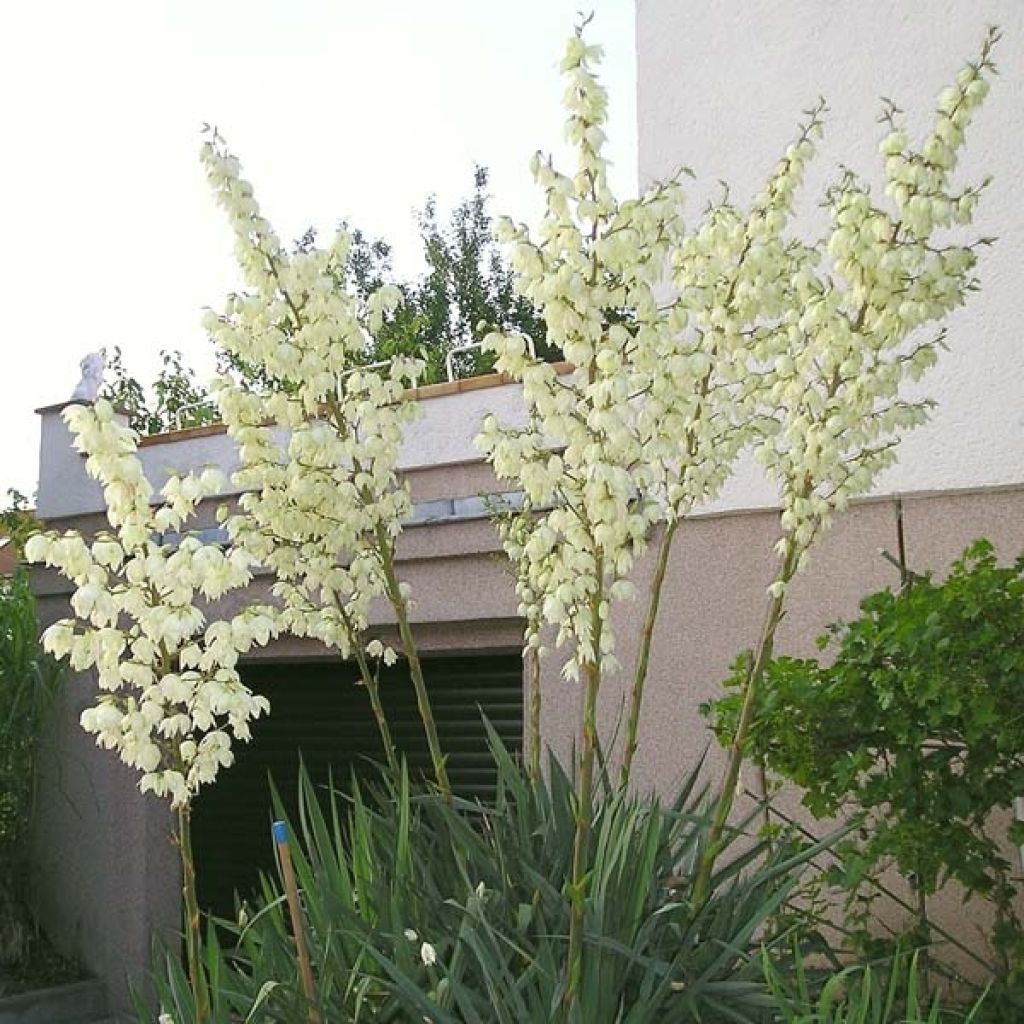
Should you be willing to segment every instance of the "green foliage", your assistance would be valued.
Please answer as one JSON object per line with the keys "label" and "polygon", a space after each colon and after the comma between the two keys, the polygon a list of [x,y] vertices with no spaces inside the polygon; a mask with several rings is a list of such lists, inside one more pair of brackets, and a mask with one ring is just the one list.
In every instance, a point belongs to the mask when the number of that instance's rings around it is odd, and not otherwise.
{"label": "green foliage", "polygon": [[978,1020],[979,1012],[988,1005],[985,993],[971,1006],[963,1010],[942,1010],[938,996],[928,999],[918,956],[909,957],[898,954],[889,962],[874,966],[845,968],[830,976],[824,984],[811,983],[808,974],[799,964],[790,978],[784,978],[769,957],[765,961],[765,972],[778,1006],[777,1020],[782,1024],[952,1024],[957,1021],[966,1024]]}
{"label": "green foliage", "polygon": [[42,652],[39,644],[35,604],[26,573],[20,570],[10,577],[0,577],[0,965],[15,965],[25,957],[33,932],[26,902],[29,859],[29,830],[34,791],[33,763],[38,736],[61,675],[55,662]]}
{"label": "green foliage", "polygon": [[205,388],[197,380],[193,369],[185,365],[181,351],[161,351],[162,366],[149,392],[127,372],[120,347],[115,346],[107,365],[108,378],[100,395],[128,413],[130,426],[144,436],[216,422],[219,417],[216,407]]}
{"label": "green foliage", "polygon": [[[579,1004],[569,1015],[563,1007],[575,802],[571,781],[552,763],[549,783],[532,783],[492,736],[499,772],[496,803],[487,808],[412,790],[406,773],[394,779],[385,773],[370,791],[356,787],[347,807],[336,792],[326,801],[305,781],[297,842],[291,844],[315,973],[321,1020],[334,1022],[431,1020],[441,1024],[557,1022],[763,1022],[773,1004],[763,973],[762,948],[788,973],[792,952],[787,937],[772,934],[768,921],[790,895],[808,858],[820,850],[732,837],[708,901],[695,910],[690,887],[693,866],[707,832],[703,793],[692,774],[671,806],[618,791],[602,793],[590,837],[584,975]],[[277,881],[268,878],[241,923],[224,924],[225,947],[206,950],[221,1015],[212,1020],[297,1021],[306,1019],[286,908]],[[192,1020],[185,977],[174,962],[161,969],[161,997],[179,1024]],[[422,957],[422,942],[429,942],[437,955],[433,964]]]}
{"label": "green foliage", "polygon": [[[277,984],[269,983],[253,996],[249,979],[235,972],[235,966],[221,946],[216,927],[211,923],[207,930],[203,961],[201,967],[211,1004],[204,1016],[197,1010],[194,991],[180,956],[157,942],[154,951],[155,970],[152,977],[153,991],[162,1012],[167,1013],[175,1024],[247,1024],[251,1021],[267,1021],[266,1016],[259,1016],[268,994]],[[150,995],[135,988],[132,993],[138,1020],[150,1024],[154,1021]],[[235,1009],[244,1005],[248,1008],[244,1015]],[[306,1019],[296,1016],[295,1021]]]}
{"label": "green foliage", "polygon": [[[842,860],[832,879],[852,893],[887,864],[895,864],[911,882],[921,902],[917,939],[928,941],[928,925],[924,900],[951,879],[994,903],[999,919],[992,939],[1004,973],[1022,953],[1020,928],[1013,911],[1012,869],[985,828],[994,810],[1007,809],[1024,790],[1024,720],[1019,699],[1024,683],[1024,558],[1001,568],[989,541],[973,543],[954,564],[945,583],[920,575],[904,591],[874,593],[861,602],[861,616],[851,623],[834,625],[818,643],[835,651],[830,666],[813,659],[776,658],[768,667],[750,736],[749,753],[779,775],[804,787],[803,803],[819,819],[854,810],[868,813],[863,827],[838,849]],[[731,694],[706,706],[719,736],[731,736],[738,709],[736,696]],[[745,660],[741,657],[729,686],[742,678]],[[1011,835],[1020,844],[1024,837],[1018,824]]]}
{"label": "green foliage", "polygon": [[[349,253],[345,283],[364,299],[387,283],[399,287],[404,301],[385,321],[366,357],[368,362],[387,359],[399,354],[425,358],[424,384],[446,380],[446,356],[450,350],[479,342],[488,331],[497,328],[522,331],[534,339],[542,358],[560,358],[560,353],[545,343],[546,328],[536,309],[514,291],[512,269],[506,264],[494,236],[487,189],[488,173],[485,168],[475,167],[472,192],[455,206],[447,221],[440,221],[435,197],[429,197],[417,217],[426,271],[418,278],[403,281],[394,272],[390,244],[350,227],[353,243]],[[455,366],[464,376],[490,371],[494,358],[477,350],[454,356]],[[299,250],[312,246],[316,235],[311,230],[296,243]]]}
{"label": "green foliage", "polygon": [[19,553],[28,537],[39,529],[40,525],[29,505],[29,500],[24,494],[13,488],[7,490],[8,502],[7,507],[0,510],[0,539],[8,537]]}
{"label": "green foliage", "polygon": [[[439,223],[435,198],[431,197],[420,214],[419,225],[428,273],[410,289],[410,302],[418,325],[417,340],[424,347],[428,360],[428,380],[444,380],[444,356],[449,348],[478,343],[486,332],[496,328],[521,331],[536,341],[541,358],[560,358],[560,354],[546,343],[546,328],[537,310],[514,290],[512,269],[505,263],[494,238],[492,220],[487,208],[488,171],[476,166],[472,193],[455,207],[447,224]],[[490,369],[494,357],[476,351],[459,358],[456,365],[465,373],[480,373]]]}

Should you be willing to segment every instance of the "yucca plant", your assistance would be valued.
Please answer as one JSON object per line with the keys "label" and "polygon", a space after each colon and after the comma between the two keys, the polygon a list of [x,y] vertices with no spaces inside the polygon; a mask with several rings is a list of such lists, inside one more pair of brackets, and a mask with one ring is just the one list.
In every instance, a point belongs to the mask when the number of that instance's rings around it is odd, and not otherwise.
{"label": "yucca plant", "polygon": [[[211,1005],[204,1006],[202,1019],[196,1004],[195,991],[180,956],[158,942],[154,950],[155,969],[152,978],[152,993],[161,1008],[160,1022],[171,1021],[175,1024],[197,1024],[201,1019],[211,1024],[236,1024],[253,1018],[266,998],[258,995],[250,997],[248,980],[235,972],[220,945],[215,927],[211,925],[207,931],[201,967]],[[138,1019],[149,1024],[153,1021],[151,993],[137,989],[132,992]],[[231,983],[234,979],[242,983],[236,988]]]}
{"label": "yucca plant", "polygon": [[737,842],[715,877],[714,896],[696,910],[691,890],[692,870],[707,834],[704,791],[698,787],[696,770],[685,780],[672,806],[606,786],[597,803],[587,856],[590,864],[583,969],[577,1005],[564,1012],[569,913],[565,892],[570,882],[574,830],[572,784],[555,762],[550,767],[548,784],[533,785],[495,742],[500,782],[494,811],[481,811],[479,824],[434,800],[430,806],[431,828],[461,873],[428,935],[437,959],[430,968],[434,991],[421,984],[422,968],[410,974],[381,954],[376,957],[390,977],[395,994],[419,1014],[441,1021],[587,1021],[762,1020],[769,1002],[754,944],[769,918],[787,898],[810,852],[751,840],[745,848]]}
{"label": "yucca plant", "polygon": [[[568,899],[575,829],[573,783],[553,761],[546,781],[531,781],[492,733],[492,748],[498,769],[496,800],[486,807],[415,789],[406,772],[383,772],[369,784],[353,785],[349,795],[318,790],[304,777],[293,854],[316,976],[317,1014],[322,1021],[422,1021],[492,1024],[560,1021],[640,1023],[702,1020],[758,1024],[772,1019],[774,1001],[764,977],[762,950],[767,948],[785,972],[792,957],[789,937],[771,933],[770,920],[790,895],[805,864],[820,848],[750,838],[737,829],[716,873],[711,897],[699,904],[692,899],[692,872],[707,836],[706,797],[694,769],[670,805],[607,785],[600,793],[591,833],[582,984],[574,1005],[565,1000],[570,905]],[[207,947],[207,968],[221,997],[212,1020],[304,1021],[311,1010],[301,990],[286,908],[276,879],[264,878],[261,891],[235,922],[222,922],[225,949]],[[165,971],[160,997],[174,1000],[176,1024],[192,1019],[178,1005],[188,990]]]}

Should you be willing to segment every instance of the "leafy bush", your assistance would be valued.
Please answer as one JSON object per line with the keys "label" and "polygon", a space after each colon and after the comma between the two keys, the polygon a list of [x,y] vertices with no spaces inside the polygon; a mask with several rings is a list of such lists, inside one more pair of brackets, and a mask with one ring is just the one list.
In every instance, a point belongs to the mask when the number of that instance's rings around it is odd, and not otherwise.
{"label": "leafy bush", "polygon": [[[998,565],[991,543],[981,540],[968,547],[943,582],[912,574],[913,583],[897,594],[887,590],[865,597],[858,620],[832,626],[818,645],[836,649],[830,666],[812,659],[776,658],[766,669],[767,684],[760,693],[748,747],[749,753],[804,789],[803,803],[819,819],[854,810],[868,814],[865,825],[838,848],[843,864],[831,877],[853,895],[862,891],[862,882],[892,863],[912,882],[918,901],[913,937],[923,944],[931,935],[926,899],[951,880],[994,903],[998,919],[993,938],[996,969],[1006,976],[1020,963],[1023,936],[1013,906],[1012,869],[986,827],[994,810],[1008,809],[1024,790],[1024,723],[1019,712],[1024,676],[1024,556],[1006,568]],[[731,738],[739,701],[733,693],[707,706],[719,734]],[[1021,824],[1010,829],[1015,842],[1024,840]],[[742,658],[731,684],[743,679]]]}
{"label": "leafy bush", "polygon": [[56,662],[43,653],[39,645],[35,603],[26,574],[20,570],[12,576],[0,577],[0,966],[10,967],[24,960],[34,933],[26,900],[29,860],[29,829],[34,790],[33,759],[43,717],[51,703],[60,675]]}

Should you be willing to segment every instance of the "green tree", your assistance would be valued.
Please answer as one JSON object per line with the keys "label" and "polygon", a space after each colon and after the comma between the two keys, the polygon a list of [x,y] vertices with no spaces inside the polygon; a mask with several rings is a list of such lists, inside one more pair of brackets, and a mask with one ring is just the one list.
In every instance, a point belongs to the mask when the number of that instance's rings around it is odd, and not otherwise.
{"label": "green tree", "polygon": [[39,522],[29,505],[29,499],[15,488],[8,488],[7,493],[8,505],[0,511],[0,539],[7,537],[16,549],[20,553],[27,538],[39,528]]}
{"label": "green tree", "polygon": [[130,426],[143,435],[155,434],[207,424],[218,419],[217,409],[205,387],[198,381],[194,370],[186,365],[183,354],[178,350],[160,352],[162,364],[154,383],[147,389],[126,369],[120,347],[116,345],[108,362],[108,379],[100,395],[128,414]]}
{"label": "green tree", "polygon": [[[417,355],[427,360],[422,382],[433,383],[447,379],[446,358],[450,350],[480,343],[488,332],[496,329],[520,331],[531,338],[544,359],[561,359],[561,353],[546,341],[546,328],[538,310],[515,290],[513,273],[494,236],[494,222],[489,210],[488,169],[476,166],[471,193],[457,203],[447,220],[441,220],[435,196],[429,196],[417,216],[425,270],[418,278],[402,279],[394,271],[391,245],[344,222],[342,226],[352,234],[345,281],[363,301],[384,285],[396,285],[403,295],[403,304],[387,317],[366,356],[368,362],[388,359],[396,355]],[[475,374],[490,371],[494,357],[477,350],[455,356],[455,367],[460,374]],[[312,228],[295,243],[297,251],[310,251],[317,237]]]}
{"label": "green tree", "polygon": [[[1024,790],[1024,720],[1019,697],[1024,686],[1024,554],[1011,566],[998,566],[992,544],[980,539],[967,548],[942,583],[904,570],[904,587],[898,592],[885,590],[863,599],[859,618],[831,626],[818,646],[834,649],[834,661],[827,665],[814,659],[776,658],[767,665],[746,752],[804,790],[803,803],[817,819],[862,812],[865,824],[840,847],[840,865],[829,877],[853,896],[873,896],[871,881],[893,864],[911,884],[916,900],[910,938],[924,944],[933,937],[927,901],[950,880],[993,903],[998,921],[991,940],[1003,975],[1021,967],[1024,939],[1014,908],[1014,872],[988,828],[994,811],[1007,810]],[[720,738],[731,738],[739,711],[738,689],[750,655],[743,655],[728,683],[733,692],[705,707]],[[1024,824],[1010,829],[1015,843],[1024,843]]]}
{"label": "green tree", "polygon": [[[538,310],[514,290],[512,270],[505,262],[494,238],[492,219],[488,211],[488,170],[475,167],[472,193],[456,206],[446,224],[439,221],[435,197],[429,198],[419,216],[420,233],[428,271],[410,291],[411,306],[417,319],[417,337],[428,356],[428,379],[444,379],[444,357],[450,348],[479,343],[487,332],[496,328],[521,331],[532,339],[543,359],[560,358],[560,353],[546,342],[546,328]],[[478,351],[464,356],[457,364],[464,373],[478,373],[492,368],[493,357]]]}
{"label": "green tree", "polygon": [[[450,350],[479,343],[487,332],[496,329],[520,331],[532,338],[541,357],[550,360],[562,358],[559,350],[546,342],[546,327],[537,309],[514,289],[513,274],[495,238],[486,167],[476,166],[470,194],[458,202],[447,219],[440,218],[436,197],[428,197],[417,217],[426,271],[405,280],[394,271],[392,245],[344,222],[353,237],[343,282],[364,301],[385,284],[395,285],[403,295],[403,304],[387,316],[365,357],[368,363],[401,355],[419,355],[427,361],[423,384],[447,380],[446,360]],[[210,423],[218,420],[217,408],[180,351],[161,351],[163,365],[153,385],[147,389],[125,367],[121,350],[115,346],[107,368],[110,378],[101,395],[128,412],[130,425],[144,435]],[[259,369],[245,364],[236,357],[219,353],[218,371],[236,375],[260,388],[275,386]],[[454,356],[458,374],[471,375],[490,371],[494,358],[478,349]],[[293,245],[295,252],[308,252],[316,243],[316,230],[308,229]]]}

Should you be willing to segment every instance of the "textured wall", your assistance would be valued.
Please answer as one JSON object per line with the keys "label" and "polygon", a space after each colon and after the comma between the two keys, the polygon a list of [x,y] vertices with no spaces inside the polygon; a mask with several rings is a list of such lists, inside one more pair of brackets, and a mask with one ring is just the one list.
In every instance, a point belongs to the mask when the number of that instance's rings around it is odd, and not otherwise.
{"label": "textured wall", "polygon": [[[125,971],[139,977],[146,969],[150,939],[177,926],[178,894],[176,855],[169,842],[169,818],[160,800],[138,795],[134,775],[93,744],[76,723],[91,694],[91,678],[71,679],[46,742],[37,834],[37,891],[43,920],[60,945],[108,981],[114,1005],[123,1005]],[[778,531],[775,512],[763,511],[703,516],[685,525],[678,537],[663,596],[635,774],[638,785],[669,793],[712,741],[697,710],[700,703],[715,694],[736,653],[755,642],[772,569],[772,547]],[[424,651],[514,650],[520,638],[510,577],[501,560],[491,525],[481,520],[411,527],[402,536],[400,575],[414,586],[414,625]],[[880,548],[896,549],[896,501],[885,499],[859,503],[838,521],[817,551],[809,571],[794,584],[778,643],[781,653],[813,654],[813,638],[833,619],[852,616],[865,593],[896,582],[896,572],[877,554]],[[908,555],[914,569],[943,568],[973,538],[987,534],[1006,558],[1024,549],[1024,487],[1000,491],[905,497],[903,509]],[[579,719],[580,687],[561,681],[553,658],[543,681],[545,739],[564,760],[570,754]],[[640,603],[620,607],[616,623],[621,661],[630,665],[644,614]],[[628,675],[610,678],[602,695],[601,725],[608,736],[620,724]],[[36,583],[45,620],[61,615],[67,587],[53,573],[40,573]],[[265,653],[276,658],[307,658],[318,653],[307,641],[284,641]],[[486,484],[486,469],[466,466],[452,476],[458,488],[473,479]],[[434,470],[413,485],[436,497],[444,492]],[[638,569],[637,585],[643,594],[654,570],[651,556]],[[707,779],[713,781],[722,765],[721,752],[711,745]],[[261,599],[267,581],[261,580],[231,604]],[[954,899],[945,909],[945,921],[961,925],[963,912]],[[391,617],[381,607],[374,621],[387,634]],[[98,525],[98,517],[85,517],[74,524],[86,531]]]}
{"label": "textured wall", "polygon": [[[968,136],[968,149],[957,179],[968,184],[991,172],[995,180],[979,206],[977,233],[998,236],[998,244],[982,256],[979,270],[984,288],[950,318],[950,348],[923,386],[940,403],[931,424],[908,437],[896,466],[880,483],[879,494],[1024,482],[1024,351],[1020,327],[1020,270],[1024,256],[1024,213],[1018,184],[1024,175],[1024,5],[1018,0],[900,0],[723,0],[715,3],[637,0],[639,178],[643,186],[687,164],[697,174],[687,215],[695,218],[722,179],[730,184],[735,200],[745,203],[759,188],[792,137],[801,112],[823,94],[829,105],[824,143],[803,191],[801,227],[813,238],[824,224],[816,202],[841,162],[879,183],[882,163],[876,149],[883,130],[875,121],[883,94],[907,111],[912,137],[926,126],[935,95],[978,50],[988,23],[999,24],[1005,35],[995,54],[1001,73]],[[749,465],[722,497],[721,508],[759,507],[769,492]]]}
{"label": "textured wall", "polygon": [[[809,180],[805,228],[816,231],[814,199],[840,162],[877,171],[877,96],[887,94],[913,113],[929,110],[933,96],[973,50],[990,20],[1006,30],[998,55],[1003,72],[970,138],[966,179],[991,171],[997,178],[980,210],[979,232],[1000,235],[999,245],[981,262],[984,290],[950,320],[952,348],[926,386],[941,404],[932,424],[910,437],[878,494],[902,493],[909,558],[915,569],[942,567],[974,536],[990,535],[1007,558],[1024,548],[1024,370],[1016,301],[1024,244],[1024,217],[1016,184],[1024,175],[1024,89],[1024,5],[1017,0],[822,3],[818,0],[748,0],[711,4],[640,0],[638,7],[640,176],[645,183],[688,162],[709,187],[724,177],[740,198],[755,191],[792,134],[799,112],[823,92],[831,105],[826,146]],[[123,997],[124,972],[143,970],[152,934],[177,922],[177,873],[166,814],[158,800],[138,796],[133,777],[78,729],[77,716],[88,698],[88,680],[75,679],[68,688],[50,735],[41,792],[37,855],[40,910],[64,948],[76,952]],[[665,592],[637,766],[637,783],[668,791],[709,742],[696,706],[714,693],[736,652],[756,640],[777,526],[770,510],[695,519],[680,534]],[[516,644],[515,602],[487,523],[469,522],[412,528],[402,539],[403,575],[413,583],[418,600],[414,615],[427,649],[505,648]],[[895,580],[876,549],[895,546],[895,501],[885,499],[858,504],[823,543],[808,574],[795,585],[778,647],[785,653],[809,653],[813,637],[832,619],[852,615],[863,594]],[[484,411],[516,415],[515,387],[463,391],[424,402],[424,419],[410,435],[403,458],[418,501],[492,490],[489,471],[477,463],[471,441]],[[43,413],[39,508],[46,517],[82,516],[100,509],[101,500],[54,409]],[[148,446],[142,456],[156,484],[168,468],[185,469],[209,460],[229,469],[234,456],[226,437],[215,434]],[[563,757],[570,751],[578,720],[579,689],[548,673],[545,682],[545,736]],[[769,509],[774,494],[747,464],[712,511]],[[640,628],[641,608],[633,605],[618,616],[620,652],[627,665]],[[602,722],[610,730],[621,717],[625,679],[612,680],[602,697]],[[45,618],[57,617],[63,598],[56,587],[42,603]],[[947,919],[963,930],[962,909],[951,904]],[[709,193],[696,186],[691,211],[698,211]],[[277,655],[310,653],[284,645]]]}

